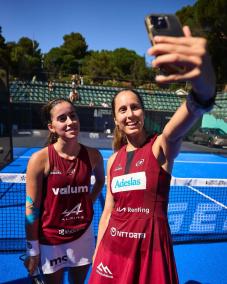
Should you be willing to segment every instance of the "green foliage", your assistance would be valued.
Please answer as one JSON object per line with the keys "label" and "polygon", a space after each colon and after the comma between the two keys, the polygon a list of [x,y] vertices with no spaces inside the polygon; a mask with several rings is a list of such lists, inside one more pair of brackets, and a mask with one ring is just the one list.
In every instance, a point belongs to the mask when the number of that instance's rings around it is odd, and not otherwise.
{"label": "green foliage", "polygon": [[0,29],[0,66],[3,67],[8,68],[9,64],[9,52],[7,48],[7,44],[5,42],[5,38],[2,36],[1,31],[1,26]]}
{"label": "green foliage", "polygon": [[10,67],[11,75],[15,77],[17,77],[23,80],[24,79],[28,80],[30,79],[35,75],[39,74],[41,70],[42,60],[41,56],[41,52],[39,48],[38,49],[39,45],[37,42],[25,37],[23,37],[17,42],[19,43],[12,43],[8,44],[8,49],[10,56]]}
{"label": "green foliage", "polygon": [[111,52],[109,51],[105,51],[97,52],[99,51],[95,52],[92,52],[84,58],[82,69],[82,73],[87,75],[91,77],[93,81],[94,80],[98,78],[109,78],[111,77],[111,73],[117,71],[114,68],[111,58]]}
{"label": "green foliage", "polygon": [[204,36],[204,32],[202,27],[198,20],[197,15],[196,11],[195,13],[195,8],[191,6],[185,6],[187,7],[183,7],[180,11],[179,10],[176,14],[179,18],[182,24],[182,25],[186,25],[189,26],[194,36]]}
{"label": "green foliage", "polygon": [[209,49],[212,56],[213,61],[215,68],[217,76],[218,82],[227,82],[227,68],[226,70],[227,62],[227,58],[226,56],[227,50],[227,0],[199,0],[196,6],[197,13],[199,21],[203,27],[206,32],[209,43]]}
{"label": "green foliage", "polygon": [[218,83],[227,83],[227,58],[226,56],[227,50],[227,0],[198,0],[194,6],[188,6],[181,9],[177,14],[181,21],[183,25],[189,25],[194,35],[205,36],[208,41],[208,46],[213,62],[216,73]]}
{"label": "green foliage", "polygon": [[[8,66],[12,76],[21,79],[31,79],[35,74],[38,79],[41,72],[46,73],[48,79],[55,79],[70,78],[72,74],[82,74],[84,78],[84,83],[101,83],[107,84],[122,85],[122,82],[133,82],[134,85],[141,86],[154,79],[156,71],[146,65],[145,58],[138,55],[135,51],[124,48],[118,48],[112,51],[105,50],[97,51],[88,50],[88,46],[84,37],[79,32],[73,32],[63,36],[63,43],[60,47],[55,47],[45,54],[41,54],[38,42],[23,36],[18,42],[6,42],[0,28],[0,63]],[[218,83],[227,83],[227,58],[226,54],[227,50],[227,0],[198,0],[193,6],[188,6],[184,7],[176,13],[183,25],[188,25],[191,29],[194,36],[205,36],[208,40],[208,47],[213,61],[217,76]]]}
{"label": "green foliage", "polygon": [[44,70],[48,73],[50,78],[61,78],[67,74],[73,74],[80,73],[80,70],[83,58],[85,57],[87,49],[87,45],[85,40],[80,33],[72,33],[63,37],[64,41],[63,45],[59,47],[52,48],[44,57]]}
{"label": "green foliage", "polygon": [[92,78],[92,80],[96,82],[101,80],[103,82],[112,77],[111,84],[116,86],[118,81],[133,81],[135,85],[139,81],[145,80],[151,78],[151,73],[149,68],[147,68],[144,58],[138,55],[133,51],[124,48],[120,48],[113,51],[107,51],[103,50],[99,52],[93,52],[86,56],[83,62],[82,71],[83,74],[86,74]]}
{"label": "green foliage", "polygon": [[68,53],[75,57],[75,59],[79,59],[83,58],[86,54],[87,49],[88,47],[84,38],[80,33],[72,33],[63,37],[64,41],[62,47],[66,49]]}

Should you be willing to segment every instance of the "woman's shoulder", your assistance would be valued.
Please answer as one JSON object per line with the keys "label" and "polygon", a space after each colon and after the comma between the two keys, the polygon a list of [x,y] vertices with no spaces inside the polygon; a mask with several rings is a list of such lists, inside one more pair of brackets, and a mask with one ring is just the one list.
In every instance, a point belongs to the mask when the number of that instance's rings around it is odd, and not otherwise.
{"label": "woman's shoulder", "polygon": [[29,161],[31,164],[31,162],[34,163],[46,161],[48,158],[48,147],[45,147],[33,153]]}
{"label": "woman's shoulder", "polygon": [[118,151],[116,152],[115,152],[109,157],[108,162],[108,168],[110,169],[119,151]]}
{"label": "woman's shoulder", "polygon": [[41,173],[45,173],[47,168],[48,168],[49,163],[48,156],[48,147],[44,147],[46,148],[41,149],[32,154],[31,158],[29,160],[27,170],[27,174],[29,174],[29,176],[35,176],[40,174]]}

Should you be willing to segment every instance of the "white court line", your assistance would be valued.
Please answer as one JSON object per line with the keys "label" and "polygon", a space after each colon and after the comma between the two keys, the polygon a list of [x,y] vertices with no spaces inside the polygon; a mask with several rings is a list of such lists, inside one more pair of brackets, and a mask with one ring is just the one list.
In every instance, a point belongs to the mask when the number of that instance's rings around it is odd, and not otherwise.
{"label": "white court line", "polygon": [[19,158],[26,159],[30,158],[32,156],[15,156],[15,158]]}
{"label": "white court line", "polygon": [[206,198],[220,206],[224,208],[225,209],[227,209],[227,206],[220,202],[214,199],[200,191],[190,186],[188,186],[190,189]]}
{"label": "white court line", "polygon": [[205,161],[189,161],[175,160],[174,163],[189,163],[200,164],[198,163],[207,164],[226,164],[227,166],[227,162],[219,162]]}

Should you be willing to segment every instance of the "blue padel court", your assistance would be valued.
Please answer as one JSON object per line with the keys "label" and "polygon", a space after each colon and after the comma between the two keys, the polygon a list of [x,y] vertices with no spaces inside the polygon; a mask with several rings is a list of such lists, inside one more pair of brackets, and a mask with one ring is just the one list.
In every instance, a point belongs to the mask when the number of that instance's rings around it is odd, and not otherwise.
{"label": "blue padel court", "polygon": [[[175,160],[172,176],[170,196],[168,210],[168,215],[171,232],[173,237],[175,254],[180,283],[195,284],[223,284],[227,283],[227,273],[225,267],[225,262],[227,254],[227,157],[220,155],[205,153],[195,153],[181,152]],[[14,148],[14,161],[0,171],[0,225],[1,229],[0,236],[0,245],[1,257],[3,261],[0,266],[0,283],[28,283],[27,273],[18,257],[24,252],[25,244],[24,219],[25,181],[25,176],[27,164],[30,156],[41,148]],[[93,224],[95,235],[97,234],[99,219],[103,209],[105,198],[106,188],[104,187],[102,192],[94,205],[95,214]],[[104,149],[100,149],[104,159],[105,170],[106,169],[107,161],[113,150]]]}

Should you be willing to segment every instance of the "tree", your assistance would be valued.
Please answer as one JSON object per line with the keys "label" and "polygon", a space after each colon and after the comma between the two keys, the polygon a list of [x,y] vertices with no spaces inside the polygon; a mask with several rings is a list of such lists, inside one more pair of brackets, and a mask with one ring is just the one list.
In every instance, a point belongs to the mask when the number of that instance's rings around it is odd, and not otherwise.
{"label": "tree", "polygon": [[54,76],[61,77],[67,74],[80,74],[80,66],[83,59],[87,53],[87,45],[85,40],[80,33],[72,33],[64,35],[63,40],[64,38],[64,43],[59,47],[52,48],[44,57],[44,67],[45,71],[49,73],[49,76],[53,77]]}
{"label": "tree", "polygon": [[84,59],[82,67],[82,73],[87,75],[90,77],[94,80],[98,78],[111,78],[115,71],[115,69],[113,65],[112,66],[111,53],[112,52],[103,50],[104,51],[94,51],[89,53]]}
{"label": "tree", "polygon": [[19,39],[18,43],[13,43],[8,44],[8,49],[10,52],[10,57],[11,73],[12,75],[21,79],[30,80],[34,75],[39,76],[41,71],[42,71],[42,59],[41,52],[39,48],[38,49],[39,45],[37,42],[30,39],[26,37],[21,37],[23,38]]}
{"label": "tree", "polygon": [[91,77],[93,81],[99,79],[101,81],[105,80],[110,79],[117,81],[132,81],[137,84],[139,81],[150,80],[152,72],[150,68],[146,67],[145,58],[144,58],[136,54],[136,52],[125,48],[119,48],[112,51],[103,50],[99,52],[92,52],[85,57],[82,68],[82,72],[87,75]]}
{"label": "tree", "polygon": [[132,80],[138,85],[144,81],[153,81],[155,76],[155,72],[152,68],[148,68],[146,65],[146,61],[144,57],[140,57],[135,60],[133,65],[131,71]]}
{"label": "tree", "polygon": [[197,16],[199,21],[206,32],[209,43],[209,47],[213,60],[217,76],[218,82],[227,82],[227,56],[226,58],[227,50],[227,1],[225,0],[199,0],[196,5]]}
{"label": "tree", "polygon": [[9,64],[9,54],[7,48],[7,46],[5,42],[5,38],[2,35],[2,29],[0,26],[0,64],[6,68],[8,68]]}
{"label": "tree", "polygon": [[226,55],[227,51],[227,24],[226,26],[227,18],[227,0],[198,0],[193,7],[189,6],[183,8],[179,11],[177,13],[183,25],[188,24],[192,30],[193,34],[207,37],[208,42],[208,46],[213,62],[216,73],[218,83],[222,83],[227,82],[227,59]]}
{"label": "tree", "polygon": [[179,18],[181,23],[184,25],[188,25],[190,28],[194,36],[200,36],[204,35],[204,32],[202,27],[198,20],[197,15],[195,11],[195,7],[193,6],[188,6],[184,7],[179,11],[176,12],[176,14]]}
{"label": "tree", "polygon": [[64,34],[63,40],[64,38],[64,44],[63,42],[62,48],[65,48],[67,51],[67,53],[72,55],[76,58],[74,59],[79,59],[83,58],[86,54],[86,52],[88,47],[84,38],[80,33],[73,33],[65,35]]}
{"label": "tree", "polygon": [[66,54],[66,52],[63,48],[57,47],[56,48],[52,48],[44,57],[43,61],[44,65],[44,71],[48,73],[48,77],[52,79],[60,77],[59,76],[59,75],[62,71],[62,66],[64,62],[64,60],[63,59]]}

